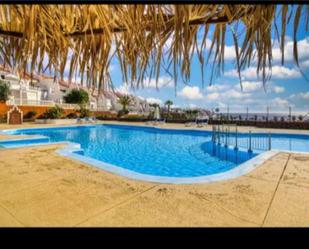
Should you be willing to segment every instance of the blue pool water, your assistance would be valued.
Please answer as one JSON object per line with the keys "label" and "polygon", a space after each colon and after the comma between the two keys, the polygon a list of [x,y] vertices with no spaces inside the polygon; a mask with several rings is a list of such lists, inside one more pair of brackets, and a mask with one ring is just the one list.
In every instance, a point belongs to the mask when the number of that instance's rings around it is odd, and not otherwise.
{"label": "blue pool water", "polygon": [[[254,157],[262,151],[254,151],[250,153],[242,149],[238,150],[221,146],[215,145],[211,142],[211,132],[206,131],[172,130],[145,127],[110,125],[94,125],[92,126],[64,127],[37,129],[23,129],[11,131],[10,134],[27,135],[40,135],[48,137],[46,142],[55,142],[68,141],[80,144],[83,151],[84,156],[92,158],[136,172],[149,175],[158,176],[181,177],[191,177],[209,175],[227,171],[236,167],[240,164]],[[272,149],[304,151],[309,152],[309,136],[303,135],[277,134],[273,135]],[[7,147],[14,146],[14,142],[11,144],[1,145]],[[241,135],[239,140],[246,139],[245,135]],[[37,143],[43,143],[39,139]],[[258,136],[268,136],[260,134]]]}

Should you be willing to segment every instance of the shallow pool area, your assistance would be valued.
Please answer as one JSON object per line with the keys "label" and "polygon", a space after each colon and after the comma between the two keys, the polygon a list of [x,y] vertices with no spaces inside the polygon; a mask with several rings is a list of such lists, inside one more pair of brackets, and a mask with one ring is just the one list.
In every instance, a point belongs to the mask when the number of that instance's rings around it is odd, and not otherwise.
{"label": "shallow pool area", "polygon": [[[110,171],[124,175],[138,175],[140,179],[146,176],[164,178],[194,178],[224,174],[235,171],[241,165],[248,163],[266,153],[265,151],[257,151],[249,152],[240,146],[237,151],[232,147],[227,147],[212,143],[212,131],[188,130],[162,129],[154,127],[135,126],[123,125],[105,125],[68,126],[64,127],[38,128],[9,130],[4,132],[13,135],[35,135],[36,139],[32,140],[28,138],[12,141],[0,141],[0,147],[10,148],[38,144],[61,142],[68,142],[80,145],[80,149],[72,152],[72,157],[105,169],[105,164]],[[309,152],[309,135],[272,134],[272,149],[277,150],[287,150],[294,151]],[[247,139],[247,134],[239,134],[240,141]],[[267,134],[254,134],[254,136],[267,136]]]}

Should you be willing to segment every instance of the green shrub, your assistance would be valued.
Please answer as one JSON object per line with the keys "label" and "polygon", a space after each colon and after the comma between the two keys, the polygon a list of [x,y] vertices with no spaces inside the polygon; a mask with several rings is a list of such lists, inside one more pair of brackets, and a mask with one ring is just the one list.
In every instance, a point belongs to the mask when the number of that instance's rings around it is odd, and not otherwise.
{"label": "green shrub", "polygon": [[78,115],[75,113],[69,113],[66,117],[70,119],[74,119],[78,118]]}
{"label": "green shrub", "polygon": [[142,115],[136,114],[130,114],[132,115],[128,115],[127,118],[130,119],[142,119],[146,118]]}
{"label": "green shrub", "polygon": [[121,117],[129,113],[130,112],[126,109],[121,109],[123,110],[119,110],[117,114],[117,117]]}
{"label": "green shrub", "polygon": [[4,115],[0,115],[0,123],[6,123],[7,121],[7,116],[5,113]]}
{"label": "green shrub", "polygon": [[98,115],[95,117],[99,120],[115,120],[116,119],[115,115],[111,114],[101,114],[99,115]]}
{"label": "green shrub", "polygon": [[143,120],[148,118],[142,115],[134,114],[132,115],[128,115],[124,117],[126,120]]}
{"label": "green shrub", "polygon": [[68,94],[64,96],[64,99],[66,103],[78,104],[82,106],[83,105],[87,104],[89,101],[89,96],[88,94],[85,90],[81,89],[72,89]]}
{"label": "green shrub", "polygon": [[30,119],[34,118],[37,114],[37,112],[33,110],[34,111],[30,111],[25,115],[24,116],[25,119]]}
{"label": "green shrub", "polygon": [[7,83],[4,81],[0,80],[0,102],[3,101],[5,102],[6,101],[9,99],[10,92],[10,88],[8,84],[9,83]]}
{"label": "green shrub", "polygon": [[90,110],[89,110],[85,108],[81,107],[80,112],[80,118],[90,117],[91,113]]}
{"label": "green shrub", "polygon": [[45,112],[42,116],[43,118],[48,119],[58,119],[62,118],[64,114],[64,110],[60,107],[57,105],[54,107],[50,108],[47,110]]}
{"label": "green shrub", "polygon": [[146,116],[137,114],[132,114],[134,115],[127,115],[120,118],[118,118],[118,121],[136,122],[144,122],[149,120],[150,119]]}
{"label": "green shrub", "polygon": [[129,113],[128,108],[129,105],[131,104],[132,100],[130,96],[128,95],[123,95],[125,96],[121,96],[118,101],[122,106],[122,110],[121,110],[122,112],[119,111],[118,113],[125,113],[121,115],[123,115]]}
{"label": "green shrub", "polygon": [[[184,113],[171,112],[168,114],[164,113],[161,115],[163,119],[164,118],[165,118],[172,121],[173,120],[186,120],[187,118],[186,114]],[[153,112],[151,116],[150,114],[150,118],[153,118]]]}

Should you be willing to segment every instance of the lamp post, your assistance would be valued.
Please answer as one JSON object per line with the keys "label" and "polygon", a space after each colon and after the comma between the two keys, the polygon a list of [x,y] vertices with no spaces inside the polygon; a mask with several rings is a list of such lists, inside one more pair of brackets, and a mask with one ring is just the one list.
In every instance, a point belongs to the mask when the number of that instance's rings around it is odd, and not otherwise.
{"label": "lamp post", "polygon": [[291,106],[289,106],[289,123],[291,120],[291,115],[292,109],[291,111]]}
{"label": "lamp post", "polygon": [[266,120],[268,123],[269,117],[269,106],[267,106],[267,113]]}
{"label": "lamp post", "polygon": [[229,104],[227,107],[227,120],[229,120]]}
{"label": "lamp post", "polygon": [[246,120],[248,120],[248,106],[246,109]]}

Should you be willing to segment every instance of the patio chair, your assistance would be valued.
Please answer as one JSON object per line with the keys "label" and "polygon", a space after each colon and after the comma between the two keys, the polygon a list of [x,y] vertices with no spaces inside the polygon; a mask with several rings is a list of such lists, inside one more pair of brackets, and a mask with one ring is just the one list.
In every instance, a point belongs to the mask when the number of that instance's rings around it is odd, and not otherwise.
{"label": "patio chair", "polygon": [[200,119],[198,123],[198,120],[196,123],[198,128],[201,128],[208,124],[208,119],[201,119],[201,121]]}
{"label": "patio chair", "polygon": [[85,123],[92,123],[92,121],[89,117],[85,117],[84,119]]}
{"label": "patio chair", "polygon": [[155,120],[149,120],[145,122],[147,126],[148,125],[153,125],[154,121]]}
{"label": "patio chair", "polygon": [[195,122],[187,122],[185,123],[185,127],[191,127],[197,124],[196,120]]}
{"label": "patio chair", "polygon": [[162,125],[166,123],[166,119],[160,119],[156,120],[157,125],[158,124],[161,124]]}
{"label": "patio chair", "polygon": [[198,128],[202,128],[203,127],[203,123],[201,122],[197,122],[196,125]]}
{"label": "patio chair", "polygon": [[96,118],[95,117],[91,117],[86,120],[90,123],[96,123]]}
{"label": "patio chair", "polygon": [[166,122],[166,120],[164,119],[156,119],[147,121],[146,120],[146,124],[149,125],[154,125],[165,124]]}

